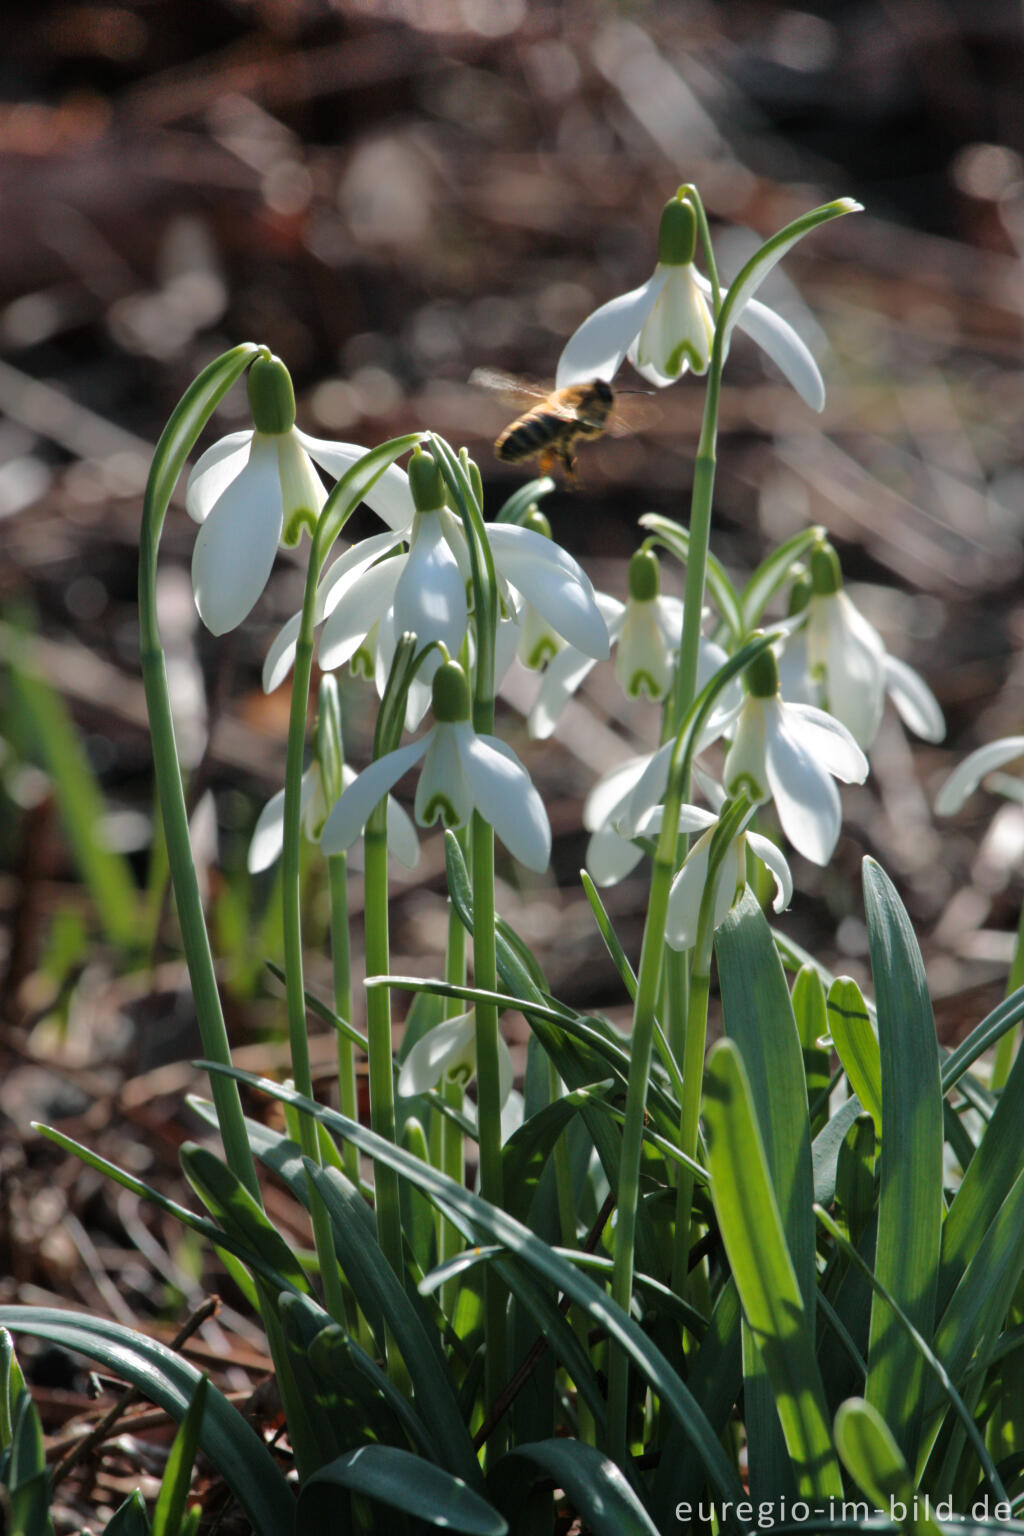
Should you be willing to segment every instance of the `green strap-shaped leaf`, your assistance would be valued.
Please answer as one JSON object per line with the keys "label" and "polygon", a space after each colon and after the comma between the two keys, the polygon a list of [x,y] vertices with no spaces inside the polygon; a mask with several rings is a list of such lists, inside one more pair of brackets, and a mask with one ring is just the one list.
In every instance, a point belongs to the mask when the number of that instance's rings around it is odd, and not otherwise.
{"label": "green strap-shaped leaf", "polygon": [[734,1042],[723,1039],[713,1049],[706,1068],[704,1106],[712,1196],[721,1234],[748,1325],[756,1336],[775,1394],[778,1412],[801,1495],[825,1498],[842,1495],[842,1484],[829,1433],[824,1390],[814,1353],[814,1334],[788,1249],[740,1052]]}
{"label": "green strap-shaped leaf", "polygon": [[981,1055],[1024,1018],[1024,987],[1020,987],[1004,1000],[972,1030],[968,1036],[945,1059],[942,1066],[942,1085],[944,1093],[948,1093]]}
{"label": "green strap-shaped leaf", "polygon": [[530,481],[520,487],[507,498],[498,513],[496,521],[500,523],[521,523],[531,506],[555,489],[555,482],[551,477],[545,476]]}
{"label": "green strap-shaped leaf", "polygon": [[[281,1085],[234,1068],[203,1062],[203,1068],[229,1076],[322,1121],[380,1163],[386,1164],[426,1192],[444,1212],[468,1221],[485,1237],[506,1247],[518,1259],[575,1301],[593,1322],[620,1345],[674,1418],[680,1422],[704,1461],[708,1481],[726,1501],[742,1498],[742,1486],[715,1433],[695,1399],[663,1354],[636,1323],[614,1304],[603,1290],[522,1225],[437,1170],[423,1164],[363,1126]],[[736,1529],[735,1516],[731,1513],[724,1518],[725,1528]]]}
{"label": "green strap-shaped leaf", "polygon": [[[882,1083],[882,1135],[879,1162],[879,1195],[875,1277],[926,1339],[933,1333],[942,1222],[943,1117],[937,1042],[922,960],[908,917],[891,882],[876,862],[865,858],[863,873],[865,904],[878,1022]],[[916,1463],[924,1365],[913,1343],[898,1326],[886,1302],[876,1293],[872,1301],[866,1397],[890,1426],[908,1464]]]}
{"label": "green strap-shaped leaf", "polygon": [[7,1329],[0,1329],[0,1454],[9,1447],[12,1441],[14,1408],[20,1395],[26,1390],[25,1380],[17,1360],[11,1335]]}
{"label": "green strap-shaped leaf", "polygon": [[921,1498],[897,1443],[882,1417],[870,1403],[860,1399],[849,1399],[840,1406],[835,1421],[836,1443],[844,1463],[857,1484],[872,1501],[875,1508],[886,1514],[909,1536],[941,1536],[940,1528],[927,1510],[926,1501]]}
{"label": "green strap-shaped leaf", "polygon": [[[762,910],[748,889],[718,929],[716,940],[725,1032],[739,1046],[767,1161],[767,1169],[781,1218],[786,1247],[795,1271],[812,1333],[816,1294],[815,1229],[812,1211],[813,1187],[807,1095],[801,1046],[784,972]],[[792,1474],[770,1382],[760,1359],[757,1338],[743,1331],[746,1422],[751,1493],[756,1502],[792,1490]]]}
{"label": "green strap-shaped leaf", "polygon": [[[306,1169],[326,1207],[337,1241],[339,1259],[358,1299],[372,1293],[397,1344],[412,1381],[419,1413],[429,1421],[447,1470],[473,1484],[480,1482],[480,1473],[471,1438],[460,1415],[449,1378],[416,1308],[375,1241],[370,1241],[355,1207],[366,1205],[338,1170],[318,1167],[306,1159]],[[422,1167],[420,1160],[403,1153],[413,1163]]]}
{"label": "green strap-shaped leaf", "polygon": [[[46,1307],[9,1306],[0,1308],[0,1326],[42,1338],[93,1359],[134,1386],[178,1422],[186,1416],[201,1375],[188,1361],[159,1343],[118,1324],[99,1318]],[[266,1446],[246,1421],[215,1388],[210,1387],[200,1433],[200,1446],[233,1492],[259,1536],[293,1536],[295,1502],[288,1485]]]}
{"label": "green strap-shaped leaf", "polygon": [[196,1388],[189,1410],[180,1425],[171,1448],[153,1513],[152,1536],[180,1536],[192,1471],[199,1443],[199,1435],[210,1378],[203,1374]]}
{"label": "green strap-shaped leaf", "polygon": [[266,1264],[283,1276],[287,1283],[303,1294],[310,1294],[310,1284],[301,1265],[286,1241],[268,1219],[265,1213],[222,1160],[207,1148],[186,1142],[180,1149],[179,1157],[187,1179],[205,1206],[223,1227],[257,1252]]}
{"label": "green strap-shaped leaf", "polygon": [[617,1465],[590,1445],[568,1438],[555,1438],[519,1446],[496,1467],[492,1480],[501,1502],[520,1502],[515,1497],[516,1487],[522,1493],[522,1462],[528,1462],[553,1479],[557,1487],[563,1490],[582,1519],[584,1527],[596,1536],[658,1536],[658,1530]]}
{"label": "green strap-shaped leaf", "polygon": [[836,1050],[853,1091],[874,1121],[876,1130],[881,1136],[882,1126],[881,1078],[880,1048],[865,1001],[859,987],[850,977],[836,978],[829,989],[827,1003],[829,1028]]}
{"label": "green strap-shaped leaf", "polygon": [[1018,1052],[996,1108],[952,1202],[943,1227],[942,1258],[938,1290],[938,1309],[944,1308],[990,1224],[1016,1184],[1024,1167],[1024,1140],[1019,1133],[1024,1120],[1024,1052]]}
{"label": "green strap-shaped leaf", "polygon": [[817,1135],[827,1122],[830,1079],[830,1051],[817,1043],[828,1033],[825,990],[818,972],[810,966],[802,966],[795,977],[792,990],[792,1004],[803,1056],[812,1135]]}
{"label": "green strap-shaped leaf", "polygon": [[105,1528],[104,1536],[151,1536],[151,1527],[146,1511],[145,1502],[137,1489],[119,1506]]}
{"label": "green strap-shaped leaf", "polygon": [[507,1522],[482,1496],[461,1479],[411,1453],[395,1447],[367,1445],[344,1454],[306,1481],[299,1499],[297,1529],[330,1531],[337,1509],[337,1489],[342,1488],[415,1517],[417,1523],[435,1526],[466,1536],[507,1536]]}

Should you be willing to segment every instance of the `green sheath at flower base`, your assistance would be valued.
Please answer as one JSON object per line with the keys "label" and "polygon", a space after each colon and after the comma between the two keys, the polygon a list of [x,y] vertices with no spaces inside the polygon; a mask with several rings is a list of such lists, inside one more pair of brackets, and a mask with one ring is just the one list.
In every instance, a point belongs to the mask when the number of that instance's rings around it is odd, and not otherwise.
{"label": "green sheath at flower base", "polygon": [[640,549],[635,552],[631,558],[628,571],[628,588],[630,599],[639,602],[651,602],[659,596],[660,588],[660,563],[656,554],[652,550]]}
{"label": "green sheath at flower base", "polygon": [[810,561],[811,582],[815,596],[831,596],[840,591],[843,585],[841,566],[837,553],[831,544],[826,541],[812,550]]}
{"label": "green sheath at flower base", "polygon": [[438,465],[432,455],[417,449],[410,459],[408,469],[409,485],[417,512],[426,513],[438,510],[445,506],[445,487]]}
{"label": "green sheath at flower base", "polygon": [[552,531],[550,523],[546,516],[536,504],[531,504],[521,522],[521,526],[531,531],[535,532],[548,539],[552,539]]}
{"label": "green sheath at flower base", "polygon": [[697,219],[692,204],[674,197],[666,203],[661,216],[658,239],[658,262],[664,265],[687,266],[694,261],[697,237]]}
{"label": "green sheath at flower base", "polygon": [[770,649],[765,649],[748,667],[744,675],[744,681],[748,694],[754,698],[773,698],[779,693],[779,681],[778,668],[774,655]]}
{"label": "green sheath at flower base", "polygon": [[276,355],[257,359],[251,367],[248,377],[248,395],[254,426],[257,432],[269,435],[290,432],[296,422],[296,407],[293,385],[288,369]]}

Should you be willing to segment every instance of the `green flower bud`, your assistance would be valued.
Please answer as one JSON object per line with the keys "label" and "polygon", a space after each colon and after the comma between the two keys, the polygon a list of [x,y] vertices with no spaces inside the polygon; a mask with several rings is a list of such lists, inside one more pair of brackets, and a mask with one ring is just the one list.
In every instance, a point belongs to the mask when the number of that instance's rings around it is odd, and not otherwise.
{"label": "green flower bud", "polygon": [[803,612],[808,606],[813,590],[813,586],[809,575],[803,572],[794,580],[790,590],[787,608],[787,615],[792,618]]}
{"label": "green flower bud", "polygon": [[470,459],[467,448],[463,447],[459,452],[459,459],[468,476],[472,490],[478,506],[482,511],[484,498],[482,475],[476,462]]}
{"label": "green flower bud", "polygon": [[408,470],[410,487],[417,512],[424,513],[436,511],[445,505],[445,487],[441,472],[432,455],[417,448],[410,459]]}
{"label": "green flower bud", "polygon": [[629,563],[628,576],[628,588],[630,599],[639,602],[650,602],[658,597],[660,590],[660,565],[657,555],[651,550],[641,549],[634,552]]}
{"label": "green flower bud", "polygon": [[553,536],[550,523],[546,516],[536,504],[531,504],[522,522],[522,526],[549,539]]}
{"label": "green flower bud", "polygon": [[294,391],[290,374],[281,360],[275,356],[259,358],[251,365],[248,376],[248,394],[255,429],[260,433],[269,435],[289,432],[295,424],[296,412]]}
{"label": "green flower bud", "polygon": [[818,596],[830,596],[841,590],[843,585],[841,567],[837,553],[829,542],[825,541],[813,549],[810,560],[811,578],[814,594]]}
{"label": "green flower bud", "polygon": [[437,669],[432,682],[432,705],[435,718],[438,723],[455,723],[468,720],[470,712],[470,701],[468,680],[461,666],[454,662],[447,662]]}
{"label": "green flower bud", "polygon": [[666,203],[661,216],[658,239],[658,262],[665,265],[686,266],[693,262],[696,248],[697,232],[696,215],[691,203],[673,198]]}
{"label": "green flower bud", "polygon": [[767,699],[775,697],[779,690],[779,676],[775,656],[769,646],[749,664],[744,673],[744,681],[748,694],[755,698]]}

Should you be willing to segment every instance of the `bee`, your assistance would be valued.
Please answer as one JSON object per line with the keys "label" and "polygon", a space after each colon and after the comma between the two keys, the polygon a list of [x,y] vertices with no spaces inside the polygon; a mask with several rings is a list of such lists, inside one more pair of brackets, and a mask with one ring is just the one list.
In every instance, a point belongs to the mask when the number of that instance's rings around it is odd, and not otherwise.
{"label": "bee", "polygon": [[556,463],[561,465],[568,481],[573,480],[576,466],[575,446],[578,442],[600,438],[610,427],[616,403],[616,394],[607,382],[598,378],[586,384],[569,386],[546,394],[523,385],[521,381],[487,370],[475,370],[469,382],[504,391],[539,395],[537,403],[507,426],[497,439],[494,446],[496,457],[506,463],[524,463],[536,457],[540,474],[547,474]]}

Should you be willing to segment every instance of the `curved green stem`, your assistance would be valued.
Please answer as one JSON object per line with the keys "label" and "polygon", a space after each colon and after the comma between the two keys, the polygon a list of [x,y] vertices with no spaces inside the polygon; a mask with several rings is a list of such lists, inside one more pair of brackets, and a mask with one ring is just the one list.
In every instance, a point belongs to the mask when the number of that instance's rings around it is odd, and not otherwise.
{"label": "curved green stem", "polygon": [[[351,1023],[352,1013],[351,957],[347,892],[348,862],[345,854],[328,857],[330,929],[334,1011],[342,1018]],[[358,1119],[358,1099],[354,1047],[350,1038],[339,1031],[337,1035],[337,1062],[340,1111],[349,1119]],[[343,1145],[343,1163],[348,1177],[359,1187],[359,1162],[357,1149],[347,1142]]]}
{"label": "curved green stem", "polygon": [[[176,744],[164,656],[157,617],[156,588],[159,542],[169,501],[184,462],[221,398],[263,349],[248,342],[223,355],[208,366],[191,385],[171,417],[157,445],[146,489],[140,538],[139,603],[141,665],[151,733],[155,775],[171,877],[204,1052],[210,1060],[230,1066],[230,1050],[190,842],[186,804]],[[254,1198],[261,1198],[237,1086],[215,1074],[210,1082],[227,1164]]]}
{"label": "curved green stem", "polygon": [[[365,858],[364,890],[366,978],[389,974],[388,868],[385,800],[373,811],[364,834]],[[392,1047],[390,988],[369,987],[366,994],[371,1129],[388,1141],[395,1142],[396,1120]],[[377,1163],[374,1182],[378,1240],[381,1248],[396,1274],[404,1277],[404,1258],[399,1179],[394,1170]]]}

